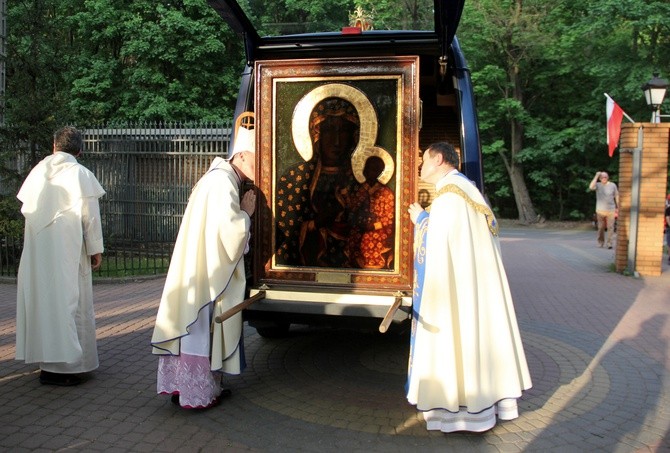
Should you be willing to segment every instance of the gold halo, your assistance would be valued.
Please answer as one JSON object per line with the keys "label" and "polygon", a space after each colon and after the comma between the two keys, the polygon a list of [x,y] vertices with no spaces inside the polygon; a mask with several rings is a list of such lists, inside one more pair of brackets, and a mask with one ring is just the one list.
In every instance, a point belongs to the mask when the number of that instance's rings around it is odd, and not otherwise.
{"label": "gold halo", "polygon": [[365,177],[363,173],[364,166],[367,159],[372,156],[376,156],[382,159],[384,163],[384,169],[381,174],[376,179],[383,184],[387,184],[390,180],[394,172],[394,162],[392,156],[384,149],[380,147],[372,146],[361,151],[360,153],[352,155],[352,167],[355,178],[359,183],[363,183],[365,181]]}
{"label": "gold halo", "polygon": [[334,97],[343,99],[351,103],[357,111],[360,119],[360,135],[357,147],[352,154],[352,162],[355,155],[365,149],[374,145],[377,136],[378,120],[373,106],[365,94],[358,89],[349,85],[338,83],[329,83],[320,86],[310,91],[297,103],[293,113],[292,124],[292,138],[297,151],[306,162],[313,157],[313,146],[309,132],[309,119],[312,111],[318,103],[327,98]]}

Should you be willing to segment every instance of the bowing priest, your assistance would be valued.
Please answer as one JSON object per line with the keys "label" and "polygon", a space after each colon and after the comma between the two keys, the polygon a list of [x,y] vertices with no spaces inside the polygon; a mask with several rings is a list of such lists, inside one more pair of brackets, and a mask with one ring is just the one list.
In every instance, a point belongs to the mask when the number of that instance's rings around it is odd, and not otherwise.
{"label": "bowing priest", "polygon": [[240,125],[236,132],[234,148],[229,159],[215,158],[207,172],[194,187],[180,226],[159,307],[151,342],[153,354],[159,355],[157,379],[157,393],[171,395],[172,402],[184,408],[208,408],[217,404],[231,391],[222,388],[221,380],[224,374],[240,374],[245,365],[243,347],[242,314],[238,313],[222,323],[215,323],[213,318],[244,300],[246,279],[243,255],[248,251],[251,217],[255,209],[256,196],[252,189],[241,195],[244,181],[254,181],[255,167],[255,131]]}
{"label": "bowing priest", "polygon": [[434,143],[424,152],[420,178],[435,185],[436,195],[428,213],[417,202],[409,206],[409,215],[415,226],[415,280],[412,329],[406,398],[423,414],[428,430],[482,432],[494,427],[497,420],[509,420],[518,417],[517,400],[532,384],[519,332],[514,308],[500,252],[496,219],[475,185],[458,171],[459,157],[451,143]]}

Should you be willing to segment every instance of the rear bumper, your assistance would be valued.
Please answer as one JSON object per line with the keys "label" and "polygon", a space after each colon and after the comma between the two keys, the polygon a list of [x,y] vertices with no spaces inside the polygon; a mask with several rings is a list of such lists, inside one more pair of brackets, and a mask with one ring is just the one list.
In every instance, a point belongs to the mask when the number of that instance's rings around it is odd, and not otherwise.
{"label": "rear bumper", "polygon": [[[403,293],[358,294],[284,289],[263,289],[267,292],[265,298],[254,303],[245,310],[247,319],[283,320],[287,322],[298,322],[290,319],[306,319],[323,316],[328,317],[383,318],[398,297],[402,299],[400,307],[393,317],[393,322],[402,322],[410,317],[412,303],[411,297]],[[261,289],[250,289],[250,296],[257,294]]]}

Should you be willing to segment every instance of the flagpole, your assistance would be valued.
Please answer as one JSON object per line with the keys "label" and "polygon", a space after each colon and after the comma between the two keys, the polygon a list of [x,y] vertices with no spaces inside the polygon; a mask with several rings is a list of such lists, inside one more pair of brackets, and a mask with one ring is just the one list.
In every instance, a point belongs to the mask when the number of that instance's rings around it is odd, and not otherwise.
{"label": "flagpole", "polygon": [[[625,117],[632,123],[636,123],[635,122],[622,108],[622,112]],[[616,103],[617,102],[613,100],[613,98],[606,93],[603,93],[606,97],[612,100],[612,101]]]}

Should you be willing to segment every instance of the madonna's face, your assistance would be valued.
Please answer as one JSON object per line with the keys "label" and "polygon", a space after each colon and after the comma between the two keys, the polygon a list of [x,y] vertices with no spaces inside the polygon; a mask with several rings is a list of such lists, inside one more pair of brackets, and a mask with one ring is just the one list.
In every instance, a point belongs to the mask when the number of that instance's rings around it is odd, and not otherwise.
{"label": "madonna's face", "polygon": [[337,116],[329,116],[320,123],[319,146],[321,155],[322,163],[328,166],[338,166],[347,159],[349,159],[357,141],[356,133],[357,129],[356,125],[341,117]]}

